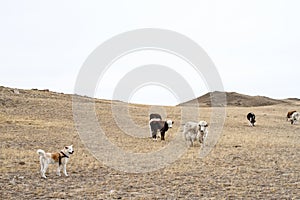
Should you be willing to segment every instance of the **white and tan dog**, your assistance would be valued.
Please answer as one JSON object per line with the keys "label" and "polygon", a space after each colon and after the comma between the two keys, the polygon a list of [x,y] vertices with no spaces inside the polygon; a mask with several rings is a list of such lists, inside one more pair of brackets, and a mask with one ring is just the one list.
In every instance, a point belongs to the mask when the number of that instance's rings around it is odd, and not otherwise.
{"label": "white and tan dog", "polygon": [[69,145],[71,146],[65,146],[65,148],[59,152],[53,153],[46,153],[44,150],[38,149],[37,152],[40,156],[41,173],[41,177],[46,178],[45,174],[49,164],[58,164],[57,173],[58,176],[62,175],[60,173],[61,166],[63,166],[63,174],[64,172],[65,176],[68,176],[66,169],[66,165],[68,161],[70,155],[74,153],[73,146],[74,145]]}

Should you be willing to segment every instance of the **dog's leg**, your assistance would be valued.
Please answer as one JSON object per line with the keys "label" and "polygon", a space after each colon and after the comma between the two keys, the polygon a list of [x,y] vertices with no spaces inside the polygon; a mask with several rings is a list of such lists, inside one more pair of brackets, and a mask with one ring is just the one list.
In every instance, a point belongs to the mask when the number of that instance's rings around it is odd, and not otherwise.
{"label": "dog's leg", "polygon": [[66,161],[63,165],[63,173],[66,175],[64,176],[68,176],[66,169],[66,165],[67,163]]}
{"label": "dog's leg", "polygon": [[60,169],[61,171],[61,167],[58,163],[57,171],[57,175],[60,176],[61,176]]}
{"label": "dog's leg", "polygon": [[42,177],[44,176],[43,169],[44,171],[44,166],[42,157],[40,157],[40,172]]}
{"label": "dog's leg", "polygon": [[42,176],[43,178],[47,178],[45,175],[46,171],[48,167],[48,164],[46,160],[44,160],[43,163],[43,167]]}
{"label": "dog's leg", "polygon": [[193,139],[191,137],[188,142],[188,146],[191,147],[193,146]]}
{"label": "dog's leg", "polygon": [[40,163],[41,167],[40,171],[41,169],[41,174],[42,178],[47,178],[45,175],[46,170],[47,166],[46,168],[46,162],[45,164],[46,160],[42,157],[40,157]]}

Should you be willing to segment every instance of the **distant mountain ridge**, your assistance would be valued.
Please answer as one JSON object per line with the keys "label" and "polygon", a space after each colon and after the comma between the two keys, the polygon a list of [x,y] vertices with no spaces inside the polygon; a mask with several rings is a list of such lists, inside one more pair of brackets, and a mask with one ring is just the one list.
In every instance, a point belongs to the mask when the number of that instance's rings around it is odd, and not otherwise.
{"label": "distant mountain ridge", "polygon": [[[252,96],[238,93],[234,92],[221,92],[215,91],[217,92],[211,92],[207,93],[204,95],[192,100],[180,104],[177,106],[194,106],[198,104],[200,106],[208,106],[206,107],[215,106],[225,106],[246,107],[251,107],[266,106],[280,104],[289,103],[289,101],[300,101],[299,99],[295,98],[291,98],[283,100],[273,99],[268,97],[262,96]],[[223,105],[225,101],[226,105]]]}
{"label": "distant mountain ridge", "polygon": [[[251,107],[266,106],[280,104],[295,104],[300,105],[300,98],[289,98],[280,100],[267,97],[263,96],[252,96],[238,93],[234,92],[217,92],[209,92],[204,95],[192,100],[182,103],[176,106],[201,106],[205,107],[218,106],[223,106],[246,107]],[[79,96],[75,94],[66,94],[57,92],[53,92],[46,89],[41,90],[35,89],[28,90],[24,89],[11,88],[2,86],[0,86],[0,106],[15,106],[20,103],[24,103],[30,98],[48,98],[57,99],[66,98],[72,100],[72,96]],[[117,100],[112,100],[98,99],[82,96],[83,99],[90,100],[100,101],[103,103],[121,102]],[[23,99],[17,98],[10,98],[13,96],[22,96]]]}

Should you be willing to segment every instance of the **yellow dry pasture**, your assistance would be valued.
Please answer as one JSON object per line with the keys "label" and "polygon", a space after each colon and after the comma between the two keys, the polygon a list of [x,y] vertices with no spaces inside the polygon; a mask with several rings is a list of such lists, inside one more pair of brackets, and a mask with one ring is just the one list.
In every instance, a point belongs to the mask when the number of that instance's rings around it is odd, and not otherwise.
{"label": "yellow dry pasture", "polygon": [[[6,103],[0,105],[0,138],[1,144],[0,163],[0,183],[1,189],[0,194],[3,199],[63,198],[72,199],[217,199],[300,199],[300,123],[293,125],[286,121],[286,112],[291,109],[300,110],[300,104],[297,100],[282,104],[259,107],[227,107],[225,123],[218,143],[206,158],[199,159],[200,145],[189,148],[184,154],[173,163],[162,169],[153,172],[137,173],[129,173],[118,171],[107,166],[102,162],[93,157],[80,138],[73,120],[72,99],[71,95],[59,94],[47,91],[25,90],[20,90],[20,94],[15,94],[8,88],[1,88],[0,98]],[[116,104],[126,111],[135,124],[147,130],[148,124],[148,113],[152,106],[142,105],[129,105],[119,102],[95,100],[96,115],[109,141],[123,150],[128,152],[139,153],[147,153],[157,151],[164,148],[173,140],[176,132],[182,131],[180,107],[164,107],[167,116],[175,121],[173,128],[166,133],[166,141],[153,142],[151,138],[137,138],[123,132],[116,122],[112,112],[112,104]],[[56,168],[51,165],[47,173],[48,180],[41,179],[39,172],[39,162],[36,150],[40,148],[50,152],[58,151],[66,145],[74,144],[75,152],[67,166],[69,177],[57,177],[55,173]],[[210,122],[211,108],[202,106],[199,118]],[[251,111],[255,113],[257,122],[255,127],[250,127],[246,119],[246,114]]]}

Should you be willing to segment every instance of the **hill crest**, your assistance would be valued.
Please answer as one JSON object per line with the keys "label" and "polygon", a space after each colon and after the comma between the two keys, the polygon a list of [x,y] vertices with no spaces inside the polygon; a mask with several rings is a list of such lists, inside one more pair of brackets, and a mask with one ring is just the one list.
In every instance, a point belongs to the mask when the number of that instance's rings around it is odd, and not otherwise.
{"label": "hill crest", "polygon": [[[207,93],[197,98],[177,105],[178,106],[194,106],[198,105],[202,107],[220,106],[243,107],[251,107],[268,106],[280,104],[300,104],[300,98],[289,98],[280,100],[267,97],[263,96],[253,96],[242,94],[235,92],[222,92],[216,91]],[[12,88],[0,86],[0,105],[13,106],[21,102],[24,102],[24,100],[32,98],[48,98],[57,99],[66,98],[71,100],[72,96],[80,96],[75,94],[67,94],[49,91],[48,89],[41,90],[35,89],[28,89],[30,90],[22,89]],[[83,99],[90,100],[94,99],[94,101],[105,103],[119,102],[121,101],[113,100],[98,99],[82,96]],[[18,96],[23,98],[23,100],[19,99],[10,98],[14,96]]]}
{"label": "hill crest", "polygon": [[[242,94],[235,92],[222,92],[217,91],[213,92],[210,92],[203,95],[195,99],[180,104],[177,106],[193,106],[199,104],[197,105],[206,107],[217,106],[224,106],[245,107],[251,107],[268,106],[272,105],[288,103],[288,101],[286,100],[292,100],[295,98],[291,98],[284,100],[273,99],[268,97],[262,96],[253,96]],[[226,105],[223,105],[225,101]]]}

